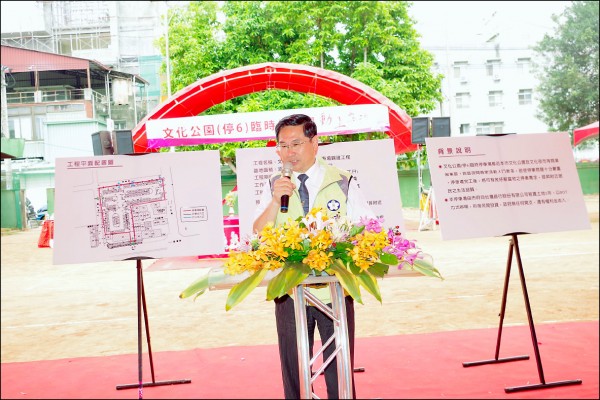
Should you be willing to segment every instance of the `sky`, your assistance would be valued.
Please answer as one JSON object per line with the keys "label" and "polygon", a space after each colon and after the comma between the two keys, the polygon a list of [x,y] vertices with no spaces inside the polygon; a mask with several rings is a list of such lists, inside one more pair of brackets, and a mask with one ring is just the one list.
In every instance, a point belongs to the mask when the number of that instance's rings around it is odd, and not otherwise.
{"label": "sky", "polygon": [[423,47],[434,46],[481,45],[498,32],[501,36],[503,45],[532,45],[542,39],[545,33],[552,34],[556,26],[551,18],[552,14],[559,14],[572,3],[568,1],[464,1],[414,1],[409,10],[409,15],[417,20],[415,27],[421,36],[420,40]]}
{"label": "sky", "polygon": [[44,25],[43,21],[42,4],[35,1],[1,1],[0,7],[1,15],[1,32],[35,31],[43,29]]}
{"label": "sky", "polygon": [[[501,32],[503,43],[508,44],[532,44],[540,40],[544,33],[551,33],[554,26],[550,15],[560,13],[572,2],[568,1],[436,1],[414,1],[409,14],[418,21],[415,27],[422,36],[421,42],[424,47],[454,45],[481,44],[495,33]],[[42,4],[35,1],[1,1],[1,32],[30,31],[43,29]]]}

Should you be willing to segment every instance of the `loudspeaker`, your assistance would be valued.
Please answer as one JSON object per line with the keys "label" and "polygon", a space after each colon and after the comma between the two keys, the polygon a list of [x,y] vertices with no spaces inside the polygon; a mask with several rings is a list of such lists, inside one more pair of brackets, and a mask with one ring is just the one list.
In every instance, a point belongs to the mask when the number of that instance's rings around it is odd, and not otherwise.
{"label": "loudspeaker", "polygon": [[429,117],[418,117],[412,119],[412,144],[418,144],[425,145],[425,138],[430,136],[429,134],[430,130],[429,121]]}
{"label": "loudspeaker", "polygon": [[451,137],[450,117],[432,117],[432,137]]}
{"label": "loudspeaker", "polygon": [[114,154],[130,154],[134,153],[133,147],[132,134],[132,130],[116,130],[112,132],[112,141],[114,148]]}
{"label": "loudspeaker", "polygon": [[95,156],[100,155],[113,155],[113,146],[111,138],[111,132],[107,131],[100,131],[92,134],[92,139],[93,151]]}

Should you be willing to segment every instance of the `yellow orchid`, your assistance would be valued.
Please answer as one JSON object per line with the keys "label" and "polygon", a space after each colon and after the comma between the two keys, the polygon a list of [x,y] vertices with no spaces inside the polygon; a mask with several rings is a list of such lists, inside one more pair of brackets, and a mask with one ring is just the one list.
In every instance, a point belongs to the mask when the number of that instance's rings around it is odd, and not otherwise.
{"label": "yellow orchid", "polygon": [[[414,269],[422,274],[441,278],[439,271],[423,258],[423,253],[417,248],[415,243],[403,238],[397,229],[383,230],[382,225],[383,219],[363,219],[355,225],[345,218],[331,218],[322,209],[316,208],[309,211],[305,217],[287,221],[283,225],[276,227],[271,223],[266,225],[259,234],[234,243],[237,246],[230,246],[228,258],[224,264],[223,272],[232,276],[249,272],[250,276],[234,286],[229,293],[226,310],[243,300],[264,279],[266,272],[280,270],[275,277],[270,280],[267,287],[267,299],[271,300],[285,294],[293,287],[301,282],[310,274],[319,275],[324,274],[336,276],[343,287],[355,300],[362,302],[359,287],[363,287],[381,302],[381,297],[376,279],[384,276],[392,265]],[[194,293],[201,294],[206,288],[205,281],[196,281],[179,296],[186,297]]]}

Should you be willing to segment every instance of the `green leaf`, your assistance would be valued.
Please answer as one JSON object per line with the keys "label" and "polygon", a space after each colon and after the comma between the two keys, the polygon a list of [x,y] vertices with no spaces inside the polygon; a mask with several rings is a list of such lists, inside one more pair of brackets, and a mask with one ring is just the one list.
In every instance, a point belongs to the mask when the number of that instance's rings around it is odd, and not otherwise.
{"label": "green leaf", "polygon": [[200,278],[192,283],[179,294],[179,297],[183,299],[191,296],[195,294],[194,300],[208,289],[209,283],[209,270],[207,270],[205,274]]}
{"label": "green leaf", "polygon": [[340,260],[341,264],[344,265],[345,265],[346,269],[350,271],[353,275],[356,275],[360,273],[361,271],[361,269],[357,266],[356,266],[354,262],[345,262],[342,260]]}
{"label": "green leaf", "polygon": [[359,226],[353,225],[349,233],[349,237],[352,237],[362,232],[365,228],[365,226]]}
{"label": "green leaf", "polygon": [[253,290],[261,283],[265,276],[268,270],[266,269],[261,269],[242,281],[232,287],[229,292],[226,303],[226,311],[228,311],[240,302]]}
{"label": "green leaf", "polygon": [[389,265],[381,263],[374,263],[370,268],[369,266],[368,272],[372,275],[379,278],[382,278],[388,273],[389,269]]}
{"label": "green leaf", "polygon": [[310,274],[310,268],[302,263],[290,263],[285,265],[280,273],[270,280],[267,286],[267,299],[269,301],[282,296],[288,292],[288,291],[302,282]]}
{"label": "green leaf", "polygon": [[383,252],[380,256],[380,259],[382,263],[389,265],[397,265],[398,263],[398,259],[396,255],[388,253]]}
{"label": "green leaf", "polygon": [[441,280],[445,279],[441,275],[439,271],[430,263],[426,261],[419,259],[415,259],[413,266],[412,264],[412,269],[423,274],[427,276],[440,278]]}
{"label": "green leaf", "polygon": [[382,304],[382,300],[379,288],[378,283],[375,277],[370,274],[366,271],[364,271],[357,275],[355,275],[360,285],[362,286],[370,293]]}
{"label": "green leaf", "polygon": [[343,288],[352,296],[354,300],[361,304],[363,304],[361,296],[359,284],[355,276],[348,271],[341,262],[342,261],[336,259],[332,265],[328,268],[335,274]]}

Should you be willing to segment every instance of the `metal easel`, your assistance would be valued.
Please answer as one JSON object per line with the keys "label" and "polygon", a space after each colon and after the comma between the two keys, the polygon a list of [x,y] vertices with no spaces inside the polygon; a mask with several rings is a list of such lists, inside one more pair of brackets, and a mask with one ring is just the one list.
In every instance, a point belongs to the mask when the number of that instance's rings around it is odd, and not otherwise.
{"label": "metal easel", "polygon": [[519,391],[548,388],[568,385],[581,384],[581,379],[551,382],[546,382],[544,375],[531,309],[525,279],[519,248],[517,235],[521,233],[512,233],[509,244],[509,248],[500,315],[499,325],[495,355],[495,359],[484,360],[472,362],[464,362],[462,367],[467,367],[508,362],[529,359],[529,355],[525,355],[503,358],[499,358],[499,354],[503,323],[505,313],[508,290],[513,254],[513,249],[516,256],[519,272],[521,285],[524,297],[528,320],[536,361],[540,383],[505,388],[505,393],[511,393]]}
{"label": "metal easel", "polygon": [[[155,378],[149,328],[147,310],[143,280],[142,265],[142,259],[150,259],[150,257],[134,257],[126,260],[136,260],[137,278],[137,313],[138,319],[137,323],[138,329],[138,383],[117,385],[116,388],[118,390],[134,388],[138,388],[138,398],[143,399],[143,387],[149,387],[187,383],[191,383],[191,379],[162,381],[156,381]],[[144,317],[144,322],[151,372],[152,382],[143,383],[142,364],[142,312]]]}

